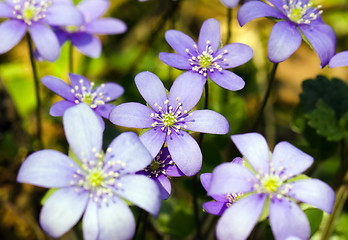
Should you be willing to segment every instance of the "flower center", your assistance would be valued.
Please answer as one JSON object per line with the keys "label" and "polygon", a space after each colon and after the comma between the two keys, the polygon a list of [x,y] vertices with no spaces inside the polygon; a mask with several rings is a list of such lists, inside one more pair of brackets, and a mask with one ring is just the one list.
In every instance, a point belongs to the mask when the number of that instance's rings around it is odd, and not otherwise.
{"label": "flower center", "polygon": [[322,10],[319,10],[320,6],[314,7],[311,6],[314,4],[310,2],[306,4],[299,0],[283,0],[283,8],[285,11],[288,18],[293,22],[299,24],[308,24],[317,19],[320,14],[322,14]]}
{"label": "flower center", "polygon": [[227,193],[226,198],[228,201],[226,204],[227,207],[229,207],[234,203],[240,199],[240,197],[244,194],[240,193],[231,193],[233,194],[228,194]]}
{"label": "flower center", "polygon": [[167,147],[164,147],[157,155],[153,160],[152,163],[143,170],[142,170],[137,173],[143,174],[150,178],[152,178],[150,177],[156,178],[160,175],[166,175],[166,170],[168,167],[169,166],[174,165],[174,162],[172,160],[170,155],[169,154]]}
{"label": "flower center", "polygon": [[280,180],[278,176],[274,175],[266,175],[265,178],[263,178],[261,182],[265,191],[268,193],[272,193],[276,192],[281,185],[282,185],[282,181]]}
{"label": "flower center", "polygon": [[95,188],[96,187],[102,186],[101,185],[102,183],[104,178],[103,173],[101,170],[97,169],[96,169],[90,173],[87,177],[87,179],[90,185]]}
{"label": "flower center", "polygon": [[72,90],[71,88],[71,92],[74,93],[76,98],[75,103],[78,104],[81,102],[85,102],[87,104],[93,109],[97,108],[100,105],[104,105],[106,101],[110,101],[110,97],[105,97],[103,94],[102,89],[106,85],[102,84],[97,90],[93,91],[92,89],[94,85],[94,82],[91,83],[89,87],[85,86],[84,81],[82,78],[79,82],[80,85],[76,85]]}
{"label": "flower center", "polygon": [[79,31],[79,27],[77,26],[66,26],[65,29],[67,32],[72,33]]}
{"label": "flower center", "polygon": [[183,127],[184,128],[188,128],[185,124],[185,117],[190,116],[192,116],[192,114],[188,114],[187,110],[182,111],[182,105],[179,101],[179,97],[176,98],[177,103],[176,107],[171,106],[170,107],[168,99],[164,101],[164,108],[160,106],[156,103],[155,105],[158,109],[159,110],[155,113],[151,113],[150,117],[154,119],[154,121],[152,125],[152,127],[160,127],[162,131],[166,131],[168,136],[169,135],[171,134],[173,129],[176,133],[177,132]]}
{"label": "flower center", "polygon": [[47,0],[39,0],[41,1],[33,0],[13,0],[14,6],[13,14],[14,14],[17,19],[21,19],[27,24],[31,26],[32,22],[36,22],[46,17],[46,11],[49,6],[51,6],[52,2],[53,1]]}
{"label": "flower center", "polygon": [[188,61],[189,61],[190,65],[192,65],[192,71],[195,71],[201,74],[205,77],[207,76],[207,71],[214,72],[215,70],[222,71],[223,68],[226,63],[224,63],[228,60],[222,57],[229,52],[226,50],[221,54],[220,54],[215,57],[213,56],[214,52],[211,47],[210,41],[207,41],[205,50],[201,53],[197,50],[197,45],[193,45],[194,50],[195,48],[195,53],[191,53],[189,49],[186,49],[186,51],[189,57],[190,57]]}

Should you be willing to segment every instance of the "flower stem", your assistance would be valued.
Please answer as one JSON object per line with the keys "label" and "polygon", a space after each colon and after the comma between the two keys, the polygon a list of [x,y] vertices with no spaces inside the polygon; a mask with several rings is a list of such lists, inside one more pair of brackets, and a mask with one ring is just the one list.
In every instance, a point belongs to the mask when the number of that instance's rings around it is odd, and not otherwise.
{"label": "flower stem", "polygon": [[259,111],[255,122],[252,128],[251,127],[251,131],[256,131],[260,122],[266,105],[270,95],[272,88],[274,84],[276,71],[279,63],[274,63],[272,70],[269,76],[268,87],[261,106]]}
{"label": "flower stem", "polygon": [[[197,193],[198,178],[196,174],[195,176],[193,176],[192,184],[193,200],[194,216],[196,227],[196,232],[195,239],[202,239],[201,236],[201,224],[199,216],[198,200]],[[208,78],[205,84],[205,92],[204,109],[208,109],[208,95],[209,97]],[[203,141],[204,133],[200,133],[198,141],[198,145],[201,147]]]}
{"label": "flower stem", "polygon": [[227,35],[226,42],[225,44],[227,45],[229,43],[232,36],[232,18],[233,12],[232,8],[227,8]]}
{"label": "flower stem", "polygon": [[[145,233],[145,229],[147,220],[147,214],[143,209],[139,208],[140,212],[139,212],[137,221],[136,226],[135,233],[133,239],[134,240],[136,240],[137,238],[138,233],[140,232],[141,225],[142,223],[142,228],[141,235],[142,235],[140,239],[145,239],[144,237]],[[143,224],[142,222],[143,218],[144,219]]]}
{"label": "flower stem", "polygon": [[69,48],[69,62],[68,60],[69,64],[69,68],[67,69],[69,69],[69,73],[73,73],[73,45],[74,44],[70,43]]}
{"label": "flower stem", "polygon": [[27,39],[29,51],[30,59],[33,75],[35,87],[36,97],[37,106],[36,107],[36,114],[37,122],[36,120],[37,130],[37,138],[39,142],[39,148],[42,149],[43,147],[42,139],[41,134],[42,130],[41,111],[41,102],[40,98],[39,81],[37,71],[35,64],[35,61],[33,51],[34,51],[33,46],[31,40],[30,34],[28,32],[27,34]]}

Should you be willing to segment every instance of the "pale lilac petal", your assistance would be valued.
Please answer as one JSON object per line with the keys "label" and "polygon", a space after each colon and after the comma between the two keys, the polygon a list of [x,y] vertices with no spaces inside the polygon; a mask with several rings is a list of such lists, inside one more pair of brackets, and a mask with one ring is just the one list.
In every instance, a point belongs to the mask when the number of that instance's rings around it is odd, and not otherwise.
{"label": "pale lilac petal", "polygon": [[227,208],[226,203],[227,202],[223,202],[209,201],[211,202],[206,202],[202,205],[205,211],[209,213],[209,214],[218,215],[222,215],[226,209]]}
{"label": "pale lilac petal", "polygon": [[150,107],[156,111],[158,111],[158,107],[154,104],[157,104],[163,108],[165,108],[165,106],[164,101],[167,100],[167,95],[166,90],[161,80],[154,74],[150,72],[142,72],[138,74],[137,74],[135,78],[135,82],[138,89],[140,93],[145,100],[150,106]]}
{"label": "pale lilac petal", "polygon": [[275,146],[272,157],[273,166],[278,175],[280,176],[285,180],[297,175],[303,172],[313,164],[313,158],[309,155],[303,152],[289,143],[287,142],[280,142]]}
{"label": "pale lilac petal", "polygon": [[61,236],[69,230],[78,222],[82,215],[86,207],[87,202],[89,195],[88,191],[80,192],[76,192],[74,187],[66,188],[60,189],[53,193],[47,200],[41,210],[40,215],[40,224],[44,231],[54,238],[57,238]]}
{"label": "pale lilac petal", "polygon": [[83,234],[84,240],[97,240],[98,238],[99,231],[98,214],[98,207],[96,202],[94,202],[93,198],[90,198],[87,204],[87,205],[83,218],[82,224]]}
{"label": "pale lilac petal", "polygon": [[95,115],[97,118],[101,126],[102,130],[103,132],[105,128],[105,123],[102,117],[96,112],[95,111],[95,110],[92,111],[96,114]]}
{"label": "pale lilac petal", "polygon": [[166,170],[166,175],[169,176],[174,177],[178,177],[185,176],[185,174],[181,171],[180,170],[176,165],[171,165],[173,166],[168,166],[168,168]]}
{"label": "pale lilac petal", "polygon": [[159,187],[160,193],[160,195],[159,195],[161,199],[165,200],[169,198],[171,191],[171,185],[170,181],[167,176],[163,175],[159,175],[155,180]]}
{"label": "pale lilac petal", "polygon": [[192,68],[192,65],[188,62],[189,57],[180,55],[179,54],[171,53],[160,52],[159,55],[160,60],[166,64],[170,66],[175,68],[188,70]]}
{"label": "pale lilac petal", "polygon": [[226,7],[230,8],[234,8],[238,5],[239,1],[240,0],[221,0],[221,1]]}
{"label": "pale lilac petal", "polygon": [[74,46],[83,54],[93,58],[97,58],[100,56],[102,47],[101,43],[98,37],[97,37],[85,32],[81,32],[77,33],[71,34],[71,41]]}
{"label": "pale lilac petal", "polygon": [[79,2],[79,3],[77,7],[83,14],[84,17],[86,22],[90,22],[94,20],[103,16],[103,15],[107,10],[109,8],[110,2],[106,0],[87,0]]}
{"label": "pale lilac petal", "polygon": [[220,23],[216,19],[210,18],[212,19],[205,20],[202,25],[200,30],[198,42],[198,49],[200,53],[207,50],[207,45],[210,45],[214,53],[215,52],[217,51],[220,45],[221,41],[221,36]]}
{"label": "pale lilac petal", "polygon": [[56,77],[50,76],[44,76],[41,80],[41,81],[46,87],[67,100],[73,101],[77,100],[73,92],[72,94],[72,87],[62,80]]}
{"label": "pale lilac petal", "polygon": [[179,31],[175,30],[167,30],[165,34],[165,38],[169,45],[179,54],[183,56],[187,56],[190,58],[192,57],[187,53],[186,49],[188,49],[190,53],[195,53],[196,51],[194,47],[194,45],[196,45],[195,41],[190,37],[187,35]]}
{"label": "pale lilac petal", "polygon": [[86,103],[81,103],[77,105],[66,110],[63,116],[63,123],[66,137],[71,149],[80,160],[87,159],[88,161],[92,161],[98,158],[94,155],[101,152],[102,147],[103,127],[100,123],[94,112]]}
{"label": "pale lilac petal", "polygon": [[23,37],[26,32],[27,28],[26,24],[20,21],[16,20],[8,20],[0,24],[0,37],[1,35],[0,42],[0,54],[6,53],[8,51],[18,44]]}
{"label": "pale lilac petal", "polygon": [[185,118],[185,124],[187,127],[186,129],[191,131],[215,134],[227,134],[229,130],[229,125],[227,119],[222,115],[214,111],[210,110],[197,110],[192,112],[191,111],[190,116],[189,116]]}
{"label": "pale lilac petal", "polygon": [[212,177],[212,173],[204,173],[200,175],[200,180],[202,185],[207,192],[208,192],[209,189],[211,184]]}
{"label": "pale lilac petal", "polygon": [[89,80],[85,77],[77,74],[71,73],[69,73],[69,78],[72,88],[74,88],[75,92],[82,93],[81,89],[83,85],[85,87],[87,88],[85,89],[89,89],[91,88],[91,84]]}
{"label": "pale lilac petal", "polygon": [[0,17],[3,18],[12,18],[14,16],[13,13],[13,9],[10,5],[3,2],[0,2]]}
{"label": "pale lilac petal", "polygon": [[129,201],[141,208],[152,214],[153,216],[157,217],[160,209],[161,204],[161,200],[159,196],[159,188],[156,182],[149,178],[143,175],[128,175],[120,177],[119,181],[122,185],[122,188],[115,188],[114,190],[116,194]]}
{"label": "pale lilac petal", "polygon": [[57,5],[51,5],[48,9],[47,7],[45,20],[49,25],[56,26],[79,26],[83,24],[83,18],[80,12],[73,6],[68,5],[64,4],[61,4]]}
{"label": "pale lilac petal", "polygon": [[287,17],[278,10],[275,8],[263,2],[259,1],[251,1],[242,5],[239,9],[237,14],[237,18],[240,25],[240,26],[244,26],[247,23],[254,19],[262,17],[272,17],[280,19],[286,19]]}
{"label": "pale lilac petal", "polygon": [[325,183],[317,179],[304,179],[306,180],[301,180],[289,183],[292,187],[287,195],[299,201],[307,203],[312,205],[318,208],[331,214],[332,212],[335,201],[335,193],[331,187]]}
{"label": "pale lilac petal", "polygon": [[230,137],[240,152],[247,161],[256,172],[268,173],[269,171],[270,151],[266,141],[264,137],[257,133],[245,133],[247,134],[233,135]]}
{"label": "pale lilac petal", "polygon": [[239,157],[237,157],[233,159],[232,162],[233,163],[239,164],[243,166],[244,166],[244,162],[243,158]]}
{"label": "pale lilac petal", "polygon": [[166,133],[162,131],[159,127],[155,127],[157,128],[152,128],[147,131],[140,136],[140,138],[142,142],[146,147],[152,156],[154,158],[159,152],[163,145],[165,141],[166,135]]}
{"label": "pale lilac petal", "polygon": [[71,186],[71,181],[74,180],[73,176],[76,170],[80,168],[72,159],[65,155],[61,153],[54,150],[42,150],[34,153],[28,156],[21,166],[18,173],[17,177],[17,181],[23,183],[27,183],[38,186],[42,187],[51,188],[56,188],[67,187]]}
{"label": "pale lilac petal", "polygon": [[239,76],[232,72],[227,70],[224,70],[220,71],[216,70],[212,72],[208,71],[208,75],[211,79],[213,81],[220,86],[226,89],[230,90],[235,91],[239,90],[243,88],[245,84],[244,80]]}
{"label": "pale lilac petal", "polygon": [[119,34],[124,33],[127,29],[127,25],[122,21],[118,19],[112,18],[101,18],[103,19],[96,20],[89,23],[84,26],[84,30],[88,33],[93,34]]}
{"label": "pale lilac petal", "polygon": [[153,110],[143,104],[130,102],[128,103],[124,103],[117,106],[111,111],[109,118],[110,121],[116,125],[127,127],[138,128],[151,128],[154,121],[150,116],[150,115],[155,113]]}
{"label": "pale lilac petal", "polygon": [[166,139],[169,151],[173,161],[177,164],[178,168],[187,176],[192,176],[196,174],[200,171],[202,163],[202,154],[200,148],[194,138],[184,131],[180,130],[178,133],[174,132],[170,135]]}
{"label": "pale lilac petal", "polygon": [[214,56],[217,56],[222,55],[224,59],[226,59],[227,60],[219,65],[223,68],[233,68],[241,65],[249,61],[253,56],[253,52],[252,48],[245,44],[239,43],[233,43],[225,46],[218,50]]}
{"label": "pale lilac petal", "polygon": [[109,204],[102,204],[98,209],[98,214],[99,232],[98,239],[132,239],[135,231],[135,222],[134,217],[132,212],[126,203],[121,199],[115,196],[114,202],[110,202]]}
{"label": "pale lilac petal", "polygon": [[341,67],[344,66],[348,66],[348,51],[346,51],[338,53],[332,57],[330,61],[328,66],[331,68]]}
{"label": "pale lilac petal", "polygon": [[170,106],[175,107],[180,103],[181,103],[183,113],[185,110],[189,111],[197,104],[200,99],[202,95],[203,90],[203,86],[202,75],[198,74],[188,71],[180,75],[174,82],[169,92],[169,96],[168,98]]}
{"label": "pale lilac petal", "polygon": [[67,109],[76,105],[74,102],[72,102],[65,100],[61,100],[61,101],[54,103],[51,107],[49,111],[49,113],[51,116],[58,117],[63,116],[64,113]]}
{"label": "pale lilac petal", "polygon": [[313,24],[309,25],[305,24],[298,25],[301,30],[304,36],[306,37],[313,48],[318,55],[320,59],[321,63],[321,67],[325,67],[333,56],[334,56],[336,49],[336,37],[335,33],[331,27],[325,24]]}
{"label": "pale lilac petal", "polygon": [[[279,9],[277,10],[283,11],[283,6],[284,4],[283,0],[267,0],[267,1],[277,8]],[[306,4],[306,1],[308,2],[308,0],[304,0],[300,2],[302,2],[302,3]]]}
{"label": "pale lilac petal", "polygon": [[95,89],[95,93],[99,94],[102,93],[104,102],[108,102],[116,99],[121,96],[124,92],[124,91],[123,87],[116,83],[108,82],[109,83],[104,83],[100,85]]}
{"label": "pale lilac petal", "polygon": [[255,181],[257,180],[253,172],[245,167],[238,164],[233,163],[225,163],[221,164],[214,169],[212,174],[213,174],[211,181],[210,187],[208,190],[208,195],[212,196],[213,195],[218,195],[232,193],[246,193],[254,191],[254,187],[253,186]]}
{"label": "pale lilac petal", "polygon": [[298,48],[302,42],[302,38],[301,34],[297,28],[295,24],[289,21],[280,21],[273,26],[268,42],[267,53],[269,60],[274,63],[278,63],[284,61],[292,55]]}
{"label": "pale lilac petal", "polygon": [[102,116],[103,117],[107,119],[109,119],[110,114],[115,107],[115,105],[109,104],[105,104],[101,105],[98,105],[94,110],[97,114]]}
{"label": "pale lilac petal", "polygon": [[52,29],[45,25],[40,23],[36,23],[34,22],[30,25],[30,29],[29,29],[31,37],[40,55],[45,59],[52,62],[58,59],[60,52],[60,46],[57,38],[55,34]]}
{"label": "pale lilac petal", "polygon": [[293,237],[297,237],[301,239],[309,239],[310,235],[310,228],[309,223],[305,214],[299,206],[294,202],[290,200],[282,198],[283,199],[271,198],[269,205],[269,219],[272,231],[276,239],[286,239],[291,236]]}
{"label": "pale lilac petal", "polygon": [[[226,210],[219,220],[216,227],[216,234],[217,238],[222,240],[225,239],[242,240],[247,238],[256,224],[262,213],[264,209],[265,203],[268,195],[262,194],[253,194],[239,200],[233,204],[228,208]],[[285,223],[284,219],[281,220]]]}
{"label": "pale lilac petal", "polygon": [[[112,141],[107,150],[104,157],[104,162],[121,160],[125,165],[123,169],[124,169],[125,173],[133,173],[143,169],[150,164],[153,158],[145,147],[142,143],[137,135],[133,132],[125,132],[122,133]],[[105,167],[109,167],[106,164]]]}

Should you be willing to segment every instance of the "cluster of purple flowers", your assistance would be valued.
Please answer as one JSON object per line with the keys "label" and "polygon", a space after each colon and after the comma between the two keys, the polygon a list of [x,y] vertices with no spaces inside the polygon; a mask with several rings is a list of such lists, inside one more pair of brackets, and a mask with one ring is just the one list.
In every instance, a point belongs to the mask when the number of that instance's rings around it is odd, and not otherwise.
{"label": "cluster of purple flowers", "polygon": [[[232,43],[220,48],[221,40],[220,23],[214,19],[208,19],[202,25],[197,44],[191,37],[177,30],[168,30],[165,35],[166,41],[177,53],[160,53],[159,58],[170,66],[187,71],[178,76],[168,92],[159,78],[152,72],[142,72],[135,76],[135,84],[147,105],[131,102],[116,106],[110,103],[124,93],[123,87],[115,83],[104,83],[97,87],[85,77],[69,73],[70,85],[62,80],[52,76],[42,77],[42,83],[64,99],[54,104],[49,111],[52,116],[62,116],[66,138],[75,156],[67,156],[54,150],[43,150],[33,153],[23,162],[17,177],[17,181],[47,188],[57,188],[47,200],[40,213],[40,225],[51,237],[60,237],[76,224],[82,216],[84,239],[131,239],[135,230],[134,216],[124,199],[157,216],[161,205],[161,199],[168,199],[171,193],[170,177],[194,176],[202,169],[202,153],[199,145],[190,133],[195,132],[215,134],[228,134],[229,124],[226,118],[217,112],[208,109],[194,110],[202,95],[204,86],[209,78],[224,89],[241,90],[245,84],[243,79],[228,69],[242,65],[252,58],[253,50],[245,44]],[[328,185],[318,179],[291,180],[313,164],[313,158],[286,142],[278,143],[271,154],[265,139],[257,133],[247,133],[230,137],[245,159],[237,158],[230,163],[222,163],[211,172],[200,175],[203,186],[214,201],[203,203],[203,208],[209,213],[221,216],[216,229],[217,239],[246,239],[266,208],[273,233],[276,239],[309,239],[310,229],[307,217],[295,201],[308,203],[331,214],[336,195]],[[0,25],[0,53],[5,53],[17,44],[28,29],[36,46],[39,56],[52,62],[58,58],[60,46],[68,40],[83,53],[92,57],[99,57],[102,45],[95,34],[116,34],[126,31],[126,25],[120,20],[102,17],[110,3],[105,0],[84,0],[75,7],[70,0],[13,0],[0,3],[0,17],[10,18]],[[336,40],[332,29],[322,21],[319,10],[306,0],[269,0],[270,5],[260,1],[251,1],[243,4],[238,13],[238,21],[243,25],[255,18],[267,16],[279,20],[273,27],[268,44],[268,59],[276,63],[286,60],[301,44],[303,34],[320,57],[322,67],[347,66],[347,51],[334,56]],[[101,150],[104,125],[103,117],[118,126],[143,129],[140,138],[133,132],[123,133],[116,137],[105,151]],[[224,1],[229,8],[235,7],[240,1]]]}

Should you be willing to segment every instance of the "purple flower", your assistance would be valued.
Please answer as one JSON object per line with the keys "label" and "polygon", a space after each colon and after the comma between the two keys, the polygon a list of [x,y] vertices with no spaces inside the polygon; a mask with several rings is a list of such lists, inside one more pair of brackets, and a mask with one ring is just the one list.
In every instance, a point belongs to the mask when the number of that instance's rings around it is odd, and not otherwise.
{"label": "purple flower", "polygon": [[184,174],[180,171],[172,160],[167,147],[163,147],[151,163],[151,164],[144,169],[138,172],[138,174],[142,174],[154,180],[158,184],[160,191],[160,198],[164,200],[168,199],[170,195],[171,191],[171,185],[168,176],[175,177],[184,176]]}
{"label": "purple flower", "polygon": [[271,17],[277,19],[277,23],[273,27],[268,41],[267,54],[270,61],[274,63],[278,63],[284,61],[296,51],[302,42],[302,34],[319,56],[321,63],[321,68],[327,65],[331,57],[335,54],[336,42],[336,37],[332,28],[324,23],[321,17],[322,11],[315,7],[313,7],[311,1],[307,0],[268,0],[272,5],[259,1],[250,1],[241,6],[238,12],[237,17],[240,24],[242,26],[253,19],[261,17]]}
{"label": "purple flower", "polygon": [[104,83],[99,86],[95,89],[93,89],[94,85],[94,82],[91,82],[86,78],[77,74],[69,73],[69,78],[72,86],[70,86],[62,80],[52,76],[46,76],[41,79],[42,83],[48,88],[57,94],[65,99],[53,104],[50,110],[50,114],[53,116],[63,116],[64,112],[69,108],[74,106],[79,103],[84,102],[88,104],[94,111],[97,115],[101,123],[104,124],[104,122],[100,116],[108,119],[111,111],[115,106],[107,103],[117,98],[122,95],[124,91],[122,87],[118,84],[114,83]]}
{"label": "purple flower", "polygon": [[234,8],[238,5],[239,1],[240,0],[220,0],[226,7],[230,8]]}
{"label": "purple flower", "polygon": [[122,21],[118,19],[114,18],[101,18],[107,10],[109,8],[110,2],[106,0],[84,0],[77,5],[78,10],[80,11],[83,17],[84,22],[77,26],[70,26],[55,28],[55,33],[56,33],[61,46],[68,40],[81,52],[86,55],[93,58],[97,58],[100,56],[102,47],[101,43],[99,39],[96,35],[102,35],[119,34],[124,33],[127,29],[126,24]]}
{"label": "purple flower", "polygon": [[256,133],[246,133],[248,134],[235,135],[231,136],[232,140],[250,165],[253,171],[241,165],[228,163],[224,163],[215,168],[213,172],[213,176],[208,194],[213,195],[240,192],[246,194],[227,209],[221,217],[217,225],[216,232],[218,239],[246,239],[259,219],[265,207],[266,201],[269,200],[268,207],[268,211],[269,219],[272,231],[276,239],[285,239],[291,236],[300,239],[309,239],[310,235],[310,227],[306,215],[294,200],[307,203],[331,214],[335,200],[335,193],[327,184],[317,179],[308,178],[303,180],[291,179],[306,170],[313,162],[313,158],[305,153],[296,148],[287,142],[280,142],[275,147],[273,153],[271,153],[263,136]]}
{"label": "purple flower", "polygon": [[80,25],[83,21],[82,17],[78,10],[74,7],[61,0],[42,0],[38,1],[32,0],[8,0],[4,2],[0,2],[0,17],[10,19],[0,24],[0,34],[1,38],[0,43],[0,55],[8,51],[18,44],[28,30],[39,54],[49,61],[54,61],[59,57],[60,49],[59,43],[57,38],[53,31],[46,25],[57,26]]}
{"label": "purple flower", "polygon": [[[203,208],[209,213],[215,215],[222,215],[227,208],[229,207],[239,199],[242,195],[242,193],[229,193],[227,194],[214,195],[210,196],[216,201],[211,201],[203,203]],[[205,173],[200,175],[200,179],[203,186],[206,191],[208,191],[210,187],[212,178],[212,173]],[[242,165],[243,163],[243,159],[241,158],[235,158],[232,162],[231,164],[238,164]]]}
{"label": "purple flower", "polygon": [[75,160],[55,150],[41,150],[30,155],[21,166],[17,178],[17,182],[27,183],[46,188],[58,188],[46,201],[40,213],[40,225],[50,236],[57,238],[61,236],[76,224],[83,214],[82,224],[84,239],[131,239],[135,229],[134,217],[131,210],[122,199],[123,198],[133,203],[156,216],[159,212],[160,202],[158,186],[155,182],[145,176],[133,174],[152,162],[152,158],[135,133],[131,132],[123,133],[113,140],[105,152],[102,151],[102,138],[103,132],[102,127],[95,115],[86,104],[80,104],[65,112],[63,119],[65,134],[72,150],[76,156]]}
{"label": "purple flower", "polygon": [[328,65],[328,67],[333,68],[339,67],[348,66],[348,51],[344,51],[339,53],[338,53],[332,57]]}
{"label": "purple flower", "polygon": [[217,134],[227,134],[229,127],[227,120],[220,114],[210,110],[199,110],[190,112],[193,107],[197,104],[202,94],[203,88],[202,80],[200,76],[191,72],[187,72],[179,76],[174,82],[169,92],[168,97],[165,87],[159,78],[154,74],[150,72],[141,72],[135,78],[135,82],[140,93],[146,101],[148,106],[135,102],[121,104],[115,107],[110,114],[110,121],[117,125],[128,127],[141,128],[150,128],[140,138],[154,158],[158,153],[166,140],[166,142],[171,156],[176,165],[185,175],[190,176],[194,175],[200,170],[202,162],[202,154],[200,148],[195,140],[184,130]]}
{"label": "purple flower", "polygon": [[232,72],[224,69],[236,67],[250,60],[253,56],[253,52],[251,48],[245,44],[237,43],[228,44],[220,49],[219,48],[221,41],[220,23],[214,19],[208,19],[202,24],[197,45],[193,39],[187,35],[177,30],[168,30],[165,35],[165,37],[170,46],[177,52],[177,54],[160,52],[159,56],[161,61],[175,68],[189,70],[202,76],[205,82],[208,75],[217,85],[230,90],[239,90],[243,88],[245,84],[244,80]]}

